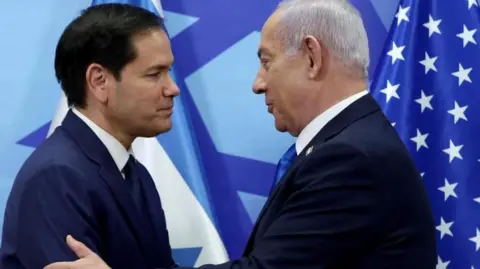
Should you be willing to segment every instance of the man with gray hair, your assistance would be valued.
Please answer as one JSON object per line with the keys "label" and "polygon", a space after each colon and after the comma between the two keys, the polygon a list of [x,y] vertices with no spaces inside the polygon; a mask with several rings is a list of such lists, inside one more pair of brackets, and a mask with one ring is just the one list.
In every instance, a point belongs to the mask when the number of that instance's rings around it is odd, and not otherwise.
{"label": "man with gray hair", "polygon": [[[256,94],[265,94],[268,111],[275,117],[275,128],[298,138],[278,164],[275,186],[255,225],[242,258],[219,265],[204,265],[202,269],[289,269],[293,268],[314,269],[434,269],[436,265],[435,225],[427,196],[418,171],[399,137],[367,89],[367,74],[369,59],[367,36],[360,15],[346,0],[292,0],[282,2],[263,27],[260,47],[258,53],[261,63],[253,88]],[[66,241],[81,259],[74,262],[57,263],[47,268],[109,268],[99,257],[70,236]]]}

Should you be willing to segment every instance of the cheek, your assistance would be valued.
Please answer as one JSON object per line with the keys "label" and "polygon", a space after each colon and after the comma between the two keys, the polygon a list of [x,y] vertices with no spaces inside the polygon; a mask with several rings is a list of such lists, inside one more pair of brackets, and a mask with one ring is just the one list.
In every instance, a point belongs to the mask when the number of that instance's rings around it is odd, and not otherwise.
{"label": "cheek", "polygon": [[156,88],[154,89],[149,89],[150,91],[143,98],[142,102],[152,110],[155,111],[159,109],[163,104],[165,102],[165,98],[162,93],[161,89]]}
{"label": "cheek", "polygon": [[150,99],[145,96],[145,91],[137,85],[129,84],[125,84],[116,94],[115,98],[114,108],[117,112],[123,115],[127,118],[137,117],[140,114],[151,107],[151,97]]}
{"label": "cheek", "polygon": [[288,122],[292,120],[298,109],[301,109],[304,104],[304,100],[301,99],[297,93],[297,90],[292,82],[290,85],[286,79],[282,84],[280,79],[279,81],[278,88],[276,88],[275,95],[276,93],[275,100],[275,106],[278,113],[282,118],[284,120]]}
{"label": "cheek", "polygon": [[142,105],[142,104],[146,106],[145,108],[151,107],[152,105],[153,104],[158,103],[159,99],[160,101],[162,97],[163,96],[161,91],[157,85],[153,83],[141,83],[143,84],[138,84],[130,97],[131,99],[137,101],[138,105]]}
{"label": "cheek", "polygon": [[268,89],[272,99],[274,99],[275,103],[276,106],[283,107],[288,103],[289,95],[289,90],[291,89],[291,85],[289,85],[288,80],[285,76],[280,73],[275,73],[269,78]]}

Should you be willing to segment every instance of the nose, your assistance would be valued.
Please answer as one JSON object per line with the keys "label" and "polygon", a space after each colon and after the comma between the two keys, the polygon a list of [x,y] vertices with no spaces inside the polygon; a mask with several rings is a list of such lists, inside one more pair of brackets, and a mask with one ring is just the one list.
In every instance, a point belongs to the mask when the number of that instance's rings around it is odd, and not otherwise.
{"label": "nose", "polygon": [[169,76],[168,80],[169,80],[168,84],[164,92],[164,95],[168,97],[174,97],[179,95],[180,94],[180,90],[178,86],[170,75]]}
{"label": "nose", "polygon": [[262,70],[259,70],[253,84],[253,92],[256,94],[260,94],[265,93],[267,88],[266,86],[266,82]]}

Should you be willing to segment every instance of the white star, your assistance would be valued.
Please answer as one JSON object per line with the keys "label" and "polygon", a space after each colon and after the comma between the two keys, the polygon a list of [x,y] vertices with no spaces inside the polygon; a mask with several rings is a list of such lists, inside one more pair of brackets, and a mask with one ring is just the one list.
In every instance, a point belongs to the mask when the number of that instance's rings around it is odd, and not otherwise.
{"label": "white star", "polygon": [[428,23],[423,24],[424,27],[428,28],[429,32],[429,37],[430,37],[435,33],[441,34],[441,32],[439,28],[439,24],[440,24],[442,20],[441,19],[437,20],[434,20],[431,15],[429,15],[429,19]]}
{"label": "white star", "polygon": [[394,41],[392,45],[392,49],[386,54],[392,57],[392,64],[393,64],[398,60],[405,60],[402,54],[402,53],[405,48],[405,46],[397,47],[396,43]]}
{"label": "white star", "polygon": [[407,14],[408,10],[409,12],[410,6],[403,8],[401,7],[403,6],[399,6],[399,8],[395,16],[397,19],[397,25],[398,25],[403,21],[409,21],[409,17],[408,19]]}
{"label": "white star", "polygon": [[436,226],[436,229],[441,232],[440,238],[443,239],[443,237],[447,234],[451,236],[453,236],[453,235],[450,229],[454,222],[453,221],[448,223],[445,222],[442,216],[441,218],[440,225]]}
{"label": "white star", "polygon": [[475,243],[476,245],[476,250],[477,252],[480,248],[480,232],[478,228],[476,230],[476,236],[474,237],[469,238],[469,240]]}
{"label": "white star", "polygon": [[431,104],[430,105],[431,100],[433,97],[433,95],[426,96],[423,90],[421,90],[421,97],[414,101],[421,105],[421,112],[423,113],[426,108],[428,108],[431,110],[433,110],[433,108]]}
{"label": "white star", "polygon": [[[394,123],[391,123],[392,127],[395,127],[396,126],[396,122],[392,122]],[[480,160],[479,159],[479,161],[480,161]]]}
{"label": "white star", "polygon": [[467,47],[465,46],[470,42],[474,44],[477,44],[473,36],[477,30],[477,29],[468,30],[468,29],[464,24],[463,27],[463,32],[456,35],[460,38],[463,39],[463,47]]}
{"label": "white star", "polygon": [[452,73],[452,75],[458,78],[459,82],[459,86],[461,86],[464,81],[472,82],[469,76],[469,74],[472,70],[473,68],[464,69],[462,65],[463,64],[459,64],[459,70],[456,72]]}
{"label": "white star", "polygon": [[478,203],[480,203],[480,197],[476,197],[478,198],[474,198],[474,201]]}
{"label": "white star", "polygon": [[425,52],[425,59],[421,61],[420,60],[420,64],[424,65],[425,69],[425,74],[426,74],[431,70],[437,71],[437,70],[434,64],[438,57],[438,56],[431,58],[429,56],[427,52]]}
{"label": "white star", "polygon": [[478,8],[478,4],[476,0],[468,0],[468,9],[470,10],[473,5],[477,6]]}
{"label": "white star", "polygon": [[463,145],[455,146],[455,145],[451,139],[449,142],[449,148],[444,149],[443,152],[449,155],[449,163],[450,163],[456,158],[463,160],[463,158],[460,153],[460,151],[463,147]]}
{"label": "white star", "polygon": [[459,183],[456,183],[450,184],[446,178],[445,179],[445,185],[442,187],[440,187],[437,189],[443,192],[444,192],[444,201],[448,201],[446,200],[451,196],[458,198],[456,194],[454,189],[455,189],[458,184]]}
{"label": "white star", "polygon": [[426,172],[424,172],[420,174],[422,178],[424,177],[425,173]]}
{"label": "white star", "polygon": [[398,84],[392,85],[388,79],[387,82],[387,87],[380,91],[386,95],[386,102],[388,103],[392,97],[394,97],[398,99],[400,99],[399,95],[398,95],[397,91],[400,85],[401,84]]}
{"label": "white star", "polygon": [[456,101],[454,103],[454,109],[448,110],[448,113],[454,116],[454,121],[455,125],[457,123],[459,119],[463,119],[463,120],[467,121],[467,119],[464,113],[466,112],[464,111],[468,108],[468,104],[467,106],[460,107]]}
{"label": "white star", "polygon": [[448,264],[449,266],[450,261],[443,262],[441,258],[440,257],[439,255],[437,261],[436,269],[447,269]]}
{"label": "white star", "polygon": [[428,133],[424,134],[423,135],[417,127],[417,134],[416,136],[409,139],[416,143],[417,153],[422,146],[428,149],[428,146],[426,142],[426,138],[427,138],[429,134]]}

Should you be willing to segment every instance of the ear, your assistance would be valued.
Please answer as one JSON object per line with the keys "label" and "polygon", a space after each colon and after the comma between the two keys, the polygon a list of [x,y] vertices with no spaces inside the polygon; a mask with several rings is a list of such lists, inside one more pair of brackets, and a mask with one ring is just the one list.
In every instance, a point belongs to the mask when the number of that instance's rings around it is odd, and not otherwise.
{"label": "ear", "polygon": [[106,103],[108,99],[108,92],[109,72],[102,66],[96,63],[89,65],[86,71],[86,83],[87,89],[95,99],[97,99],[101,103]]}
{"label": "ear", "polygon": [[308,60],[309,60],[308,75],[310,79],[314,79],[322,76],[324,72],[327,62],[327,56],[328,58],[327,52],[322,42],[310,35],[309,35],[304,38],[303,43]]}

